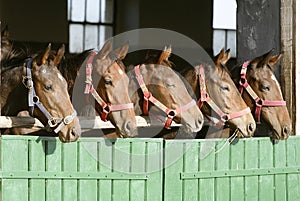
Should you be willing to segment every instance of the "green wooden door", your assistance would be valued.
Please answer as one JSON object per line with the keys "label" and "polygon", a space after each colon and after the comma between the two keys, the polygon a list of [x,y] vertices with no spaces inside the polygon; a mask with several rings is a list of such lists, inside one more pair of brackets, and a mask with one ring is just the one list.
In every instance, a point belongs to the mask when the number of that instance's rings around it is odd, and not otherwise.
{"label": "green wooden door", "polygon": [[189,201],[193,200],[214,201],[235,201],[239,200],[252,201],[258,200],[265,201],[278,200],[282,201],[287,200],[293,201],[300,200],[300,138],[294,136],[286,141],[281,141],[277,144],[273,146],[268,138],[241,139],[236,145],[230,145],[224,140],[195,140],[191,141],[185,140],[174,140],[166,141],[165,148],[166,152],[165,154],[164,197],[164,201]]}
{"label": "green wooden door", "polygon": [[113,140],[97,138],[81,138],[77,143],[62,143],[56,138],[23,137],[19,136],[2,136],[1,144],[2,178],[2,201],[41,201],[45,200],[50,201],[58,201],[62,200],[71,201],[88,201],[101,200],[105,201],[114,200],[138,200],[142,201],[147,200],[162,200],[163,141],[160,139],[121,139]]}

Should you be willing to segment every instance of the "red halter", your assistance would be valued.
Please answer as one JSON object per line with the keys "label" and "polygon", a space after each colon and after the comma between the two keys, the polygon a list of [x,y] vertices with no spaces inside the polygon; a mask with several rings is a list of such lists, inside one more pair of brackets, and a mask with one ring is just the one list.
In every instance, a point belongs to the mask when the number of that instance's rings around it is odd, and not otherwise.
{"label": "red halter", "polygon": [[[124,104],[114,105],[108,105],[100,96],[94,88],[92,82],[92,71],[93,69],[92,62],[94,58],[97,53],[96,51],[93,51],[88,59],[86,67],[86,87],[84,93],[87,94],[91,93],[94,98],[101,107],[102,108],[102,112],[100,115],[102,121],[106,121],[107,119],[108,114],[113,111],[117,111],[129,109],[133,108],[133,103]],[[115,60],[113,60],[112,64],[117,61]]]}
{"label": "red halter", "polygon": [[193,100],[187,104],[181,107],[174,110],[168,108],[162,103],[158,100],[152,96],[151,92],[149,92],[144,81],[141,73],[140,72],[140,65],[136,65],[138,66],[135,66],[134,71],[136,75],[136,78],[139,84],[144,95],[143,110],[144,114],[147,115],[149,114],[148,107],[149,109],[149,101],[152,103],[167,114],[167,119],[164,126],[166,129],[170,129],[170,126],[174,117],[178,114],[182,112],[187,110],[193,106],[197,103]]}
{"label": "red halter", "polygon": [[204,102],[206,102],[216,114],[220,117],[219,122],[215,123],[214,124],[212,120],[209,116],[205,115],[209,120],[215,127],[220,128],[226,124],[224,123],[228,121],[231,119],[237,118],[246,114],[251,113],[251,111],[249,107],[246,108],[240,111],[229,114],[224,113],[216,104],[210,97],[206,90],[205,77],[204,69],[203,65],[200,65],[199,68],[198,76],[199,76],[200,96],[198,103],[199,108],[201,108],[202,107]]}
{"label": "red halter", "polygon": [[257,123],[260,123],[260,119],[262,107],[265,106],[286,106],[286,102],[282,100],[276,101],[267,101],[262,99],[257,95],[249,84],[246,77],[247,69],[248,66],[250,62],[248,61],[246,62],[244,62],[241,69],[239,85],[239,91],[241,95],[243,93],[243,89],[247,89],[246,90],[251,97],[255,102],[255,107],[256,105],[255,112],[255,119]]}

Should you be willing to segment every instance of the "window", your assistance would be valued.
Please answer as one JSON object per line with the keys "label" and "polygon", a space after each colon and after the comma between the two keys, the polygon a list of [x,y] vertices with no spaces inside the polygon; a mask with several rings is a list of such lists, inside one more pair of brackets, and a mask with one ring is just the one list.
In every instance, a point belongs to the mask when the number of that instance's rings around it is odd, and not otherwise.
{"label": "window", "polygon": [[73,53],[80,52],[87,49],[96,48],[104,44],[105,40],[113,36],[114,20],[114,0],[68,0],[68,10],[69,32],[69,51]]}
{"label": "window", "polygon": [[213,5],[213,55],[217,55],[223,47],[225,50],[230,48],[232,57],[236,57],[236,15],[237,5],[236,0],[214,0]]}

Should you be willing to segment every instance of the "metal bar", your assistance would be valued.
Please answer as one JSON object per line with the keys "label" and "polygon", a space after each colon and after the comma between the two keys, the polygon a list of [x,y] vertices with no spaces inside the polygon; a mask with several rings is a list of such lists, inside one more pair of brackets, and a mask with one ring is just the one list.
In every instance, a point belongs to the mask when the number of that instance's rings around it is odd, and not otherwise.
{"label": "metal bar", "polygon": [[108,180],[146,180],[150,177],[149,176],[148,174],[144,174],[122,173],[118,173],[114,172],[110,173],[92,172],[56,172],[34,171],[9,171],[11,172],[6,171],[2,171],[1,173],[0,171],[0,178],[3,179],[78,179],[93,180],[97,179]]}
{"label": "metal bar", "polygon": [[180,173],[180,176],[181,180],[190,179],[197,179],[212,178],[233,177],[254,176],[270,175],[287,174],[300,174],[300,167],[285,167],[281,168],[263,169],[257,169],[237,170],[232,170],[214,171],[198,172],[184,173]]}

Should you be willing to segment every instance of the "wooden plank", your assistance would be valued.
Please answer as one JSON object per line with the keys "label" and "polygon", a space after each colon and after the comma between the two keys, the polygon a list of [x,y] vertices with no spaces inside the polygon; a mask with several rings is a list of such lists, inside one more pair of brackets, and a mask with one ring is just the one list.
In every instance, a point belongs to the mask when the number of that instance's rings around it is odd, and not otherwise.
{"label": "wooden plank", "polygon": [[164,184],[164,193],[163,193],[165,201],[181,201],[182,199],[182,181],[180,178],[180,173],[183,169],[183,157],[182,159],[183,151],[183,143],[180,141],[173,140],[169,140],[165,142],[165,149],[164,147],[165,154],[165,159],[164,157],[165,163],[164,162],[165,167],[164,178],[165,179]]}
{"label": "wooden plank", "polygon": [[[275,168],[285,168],[286,166],[287,158],[286,143],[289,141],[280,141],[278,144],[274,145],[274,164]],[[287,179],[286,175],[275,175],[274,182],[275,182],[274,187],[275,185],[275,200],[286,201],[287,199],[287,191],[286,186],[287,188]]]}
{"label": "wooden plank", "polygon": [[[37,119],[32,117],[18,117],[0,116],[0,128],[6,128],[21,127],[30,128],[34,127],[38,128],[42,128],[44,127],[42,123]],[[107,122],[102,121],[99,116],[92,117],[78,116],[80,123],[82,129],[107,129],[114,128],[110,121],[105,121]],[[162,126],[162,124],[158,122],[151,122],[150,118],[147,116],[136,116],[137,126],[139,127]],[[171,127],[178,127],[182,125],[174,122],[172,122]]]}
{"label": "wooden plank", "polygon": [[[228,160],[230,160],[230,169],[233,170],[244,170],[245,168],[245,154],[244,145],[245,141],[243,140],[239,140],[239,141],[237,144],[233,145],[231,145],[230,156]],[[232,177],[230,180],[230,199],[233,200],[238,200],[245,195],[244,188],[244,182],[245,182],[243,177]]]}
{"label": "wooden plank", "polygon": [[[184,155],[183,156],[183,162],[184,164],[183,168],[183,172],[197,172],[199,171],[198,167],[199,163],[199,142],[195,141],[196,142],[190,141],[191,142],[187,142],[182,145],[184,145],[183,150]],[[198,179],[186,179],[188,180],[183,180],[182,184],[183,200],[197,200],[198,198],[198,194],[203,190],[199,189],[198,190],[199,183]]]}
{"label": "wooden plank", "polygon": [[[77,172],[78,163],[78,153],[77,149],[79,144],[78,142],[76,143],[64,143],[62,147],[62,171],[67,172]],[[63,187],[62,196],[62,200],[77,200],[78,196],[78,191],[75,189],[78,189],[78,184],[77,180],[71,179],[63,179],[62,182],[62,189]]]}
{"label": "wooden plank", "polygon": [[[229,161],[230,155],[230,145],[227,139],[223,139],[225,140],[220,140],[216,146],[216,166],[216,170],[228,170],[230,166],[230,159]],[[230,200],[230,178],[216,178],[216,187],[215,194],[216,200]]]}
{"label": "wooden plank", "polygon": [[295,16],[296,0],[280,0],[281,5],[280,12],[280,18],[281,24],[280,28],[281,42],[281,51],[282,55],[281,64],[281,84],[284,98],[286,101],[288,110],[291,117],[292,122],[293,126],[293,130],[295,131],[296,125],[295,126],[296,118],[296,105],[295,86],[296,88],[295,81],[295,75],[296,61],[295,55],[296,43],[295,36],[296,32],[295,27],[296,23],[295,20]]}
{"label": "wooden plank", "polygon": [[[46,159],[46,171],[51,171],[58,172],[62,171],[61,167],[62,167],[61,163],[62,163],[61,155],[62,148],[61,150],[62,144],[56,137],[54,140],[48,140],[45,147]],[[59,180],[53,179],[47,179],[46,182],[46,201],[60,201],[62,197],[61,198],[62,192],[62,180],[58,179]]]}
{"label": "wooden plank", "polygon": [[[24,171],[28,171],[28,145],[26,140],[22,139],[16,139],[12,140],[5,141],[1,140],[2,145],[1,149],[2,169],[4,171],[15,170]],[[2,179],[2,200],[9,200],[28,201],[28,179]]]}
{"label": "wooden plank", "polygon": [[[273,156],[273,146],[271,142],[266,138],[264,138],[259,141],[259,168],[268,168],[272,169],[274,161]],[[268,175],[266,176],[259,176],[259,200],[275,200],[274,195],[274,176],[272,175]]]}
{"label": "wooden plank", "polygon": [[[46,158],[45,148],[46,142],[45,140],[42,140],[37,143],[36,141],[28,139],[29,157],[28,156],[29,164],[29,171],[45,171],[46,166],[45,162],[46,162],[45,158]],[[29,182],[29,200],[46,200],[45,187],[46,189],[46,181],[43,177],[39,179],[30,179]]]}
{"label": "wooden plank", "polygon": [[28,128],[35,127],[40,128],[44,127],[42,123],[38,120],[32,117],[16,117],[0,116],[0,128],[5,128],[22,127]]}
{"label": "wooden plank", "polygon": [[[98,149],[97,142],[94,142],[91,140],[87,141],[80,141],[80,145],[78,150],[79,158],[78,171],[83,172],[97,172],[98,168],[98,163],[97,159]],[[96,179],[90,180],[86,179],[82,179],[79,181],[78,196],[79,200],[84,201],[97,200],[98,193],[97,192],[97,181]]]}
{"label": "wooden plank", "polygon": [[[248,139],[245,143],[245,169],[258,169],[259,152],[258,151],[258,139]],[[248,201],[259,200],[258,197],[258,192],[259,194],[258,187],[259,183],[258,176],[254,175],[255,176],[249,176],[245,177],[245,201]]]}
{"label": "wooden plank", "polygon": [[[131,143],[130,143],[126,140],[118,140],[114,143],[113,162],[113,167],[115,172],[125,173],[129,173],[130,171],[130,155]],[[112,191],[113,196],[113,200],[130,200],[129,195],[129,181],[127,180],[113,180],[113,193]]]}

